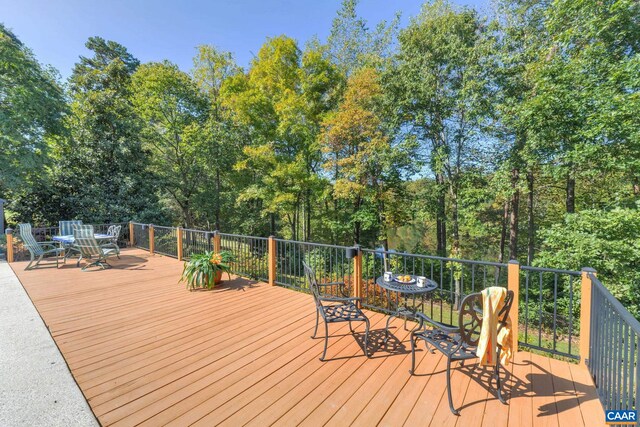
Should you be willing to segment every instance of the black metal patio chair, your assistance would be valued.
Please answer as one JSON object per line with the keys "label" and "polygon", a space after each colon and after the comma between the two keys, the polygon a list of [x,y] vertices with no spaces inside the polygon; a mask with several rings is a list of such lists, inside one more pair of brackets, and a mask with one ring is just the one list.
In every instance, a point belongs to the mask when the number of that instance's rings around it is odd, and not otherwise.
{"label": "black metal patio chair", "polygon": [[[433,355],[435,348],[447,357],[447,368],[446,366],[448,400],[451,412],[456,415],[460,415],[453,405],[451,389],[451,362],[460,360],[462,365],[467,360],[477,358],[476,352],[480,336],[483,314],[482,293],[474,293],[466,296],[460,305],[457,326],[444,324],[436,321],[421,313],[417,313],[420,325],[411,333],[412,361],[410,374],[415,375],[415,350],[418,338],[424,340],[427,348]],[[500,357],[501,347],[498,343],[496,355],[497,360],[493,374],[489,381],[490,389],[495,379],[497,395],[501,403],[507,404],[502,395],[502,382],[500,376]],[[506,295],[504,305],[498,314],[498,333],[506,324],[513,300],[513,291],[509,290]],[[427,329],[426,324],[430,324],[433,329]]]}
{"label": "black metal patio chair", "polygon": [[[370,324],[369,320],[365,314],[357,307],[356,303],[360,298],[349,297],[344,282],[332,282],[319,284],[316,279],[315,273],[307,264],[303,262],[304,269],[316,306],[316,323],[314,333],[311,338],[316,338],[319,322],[319,317],[322,316],[325,326],[325,340],[323,353],[320,358],[321,362],[325,360],[328,343],[328,323],[348,322],[351,333],[354,334],[352,322],[365,322],[364,353],[366,357],[369,357],[368,348],[368,340]],[[328,296],[325,292],[321,292],[320,288],[326,289],[331,287],[338,287],[341,296]]]}

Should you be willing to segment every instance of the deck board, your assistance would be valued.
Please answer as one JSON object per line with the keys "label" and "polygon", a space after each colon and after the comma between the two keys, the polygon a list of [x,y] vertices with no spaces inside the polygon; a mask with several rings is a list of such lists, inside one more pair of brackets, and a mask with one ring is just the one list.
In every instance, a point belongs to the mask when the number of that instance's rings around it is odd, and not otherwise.
{"label": "deck board", "polygon": [[329,362],[318,361],[324,340],[310,338],[315,323],[314,304],[309,295],[236,277],[216,290],[191,292],[177,282],[182,265],[174,259],[131,248],[122,252],[122,259],[113,261],[114,269],[83,273],[70,262],[63,267],[24,271],[25,262],[13,263],[13,268],[53,336],[80,387],[101,424],[122,426],[143,425],[336,425],[425,426],[454,425],[463,426],[600,425],[603,413],[587,371],[581,366],[519,351],[509,369],[507,388],[508,405],[502,405],[485,384],[490,371],[472,364],[453,368],[453,398],[462,415],[456,418],[449,412],[445,388],[446,361],[439,353],[431,354],[421,344],[416,355],[417,376],[408,375],[411,361],[409,335],[397,318],[392,322],[393,334],[389,346],[382,345],[382,331],[387,317],[370,311],[373,358],[365,358],[361,349],[362,325],[357,326],[354,340],[346,324],[330,325]]}

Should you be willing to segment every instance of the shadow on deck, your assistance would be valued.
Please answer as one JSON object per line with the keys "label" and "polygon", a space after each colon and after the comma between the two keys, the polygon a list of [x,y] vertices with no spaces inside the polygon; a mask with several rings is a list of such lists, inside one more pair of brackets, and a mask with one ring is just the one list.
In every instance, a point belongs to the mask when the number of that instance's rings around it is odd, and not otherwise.
{"label": "shadow on deck", "polygon": [[417,353],[417,376],[409,376],[410,344],[401,320],[393,320],[393,337],[386,346],[382,343],[385,315],[368,311],[373,333],[370,345],[373,357],[367,360],[362,354],[362,327],[352,337],[346,324],[330,325],[329,362],[319,362],[324,339],[310,339],[315,322],[314,303],[309,295],[237,277],[214,290],[190,292],[177,282],[183,265],[174,259],[132,249],[123,251],[122,259],[112,261],[113,269],[81,272],[72,261],[61,267],[24,271],[24,263],[11,264],[44,320],[96,416],[103,425],[305,425],[432,425],[465,426],[602,425],[604,414],[587,371],[584,367],[520,351],[506,374],[508,405],[502,405],[487,387],[489,371],[472,363],[455,369],[452,379],[454,400],[461,411],[459,418],[449,412],[445,391],[445,359],[423,349]]}

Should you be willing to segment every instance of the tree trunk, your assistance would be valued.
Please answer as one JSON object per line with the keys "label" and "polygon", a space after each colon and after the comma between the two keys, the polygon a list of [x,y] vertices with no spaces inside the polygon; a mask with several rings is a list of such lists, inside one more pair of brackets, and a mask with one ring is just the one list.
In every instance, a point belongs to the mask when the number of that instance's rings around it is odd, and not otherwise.
{"label": "tree trunk", "polygon": [[534,256],[535,234],[534,211],[534,175],[532,170],[529,170],[527,174],[528,196],[528,240],[527,263],[528,265],[532,265],[533,260]]}
{"label": "tree trunk", "polygon": [[508,200],[505,200],[503,210],[501,229],[500,249],[499,256],[499,263],[503,263],[504,261],[505,248],[506,242],[506,238],[507,224],[509,220],[509,204]]}
{"label": "tree trunk", "polygon": [[634,176],[632,185],[633,187],[633,193],[636,197],[640,196],[640,179],[638,176]]}
{"label": "tree trunk", "polygon": [[306,222],[305,233],[305,238],[304,236],[305,241],[310,241],[311,239],[311,191],[307,189],[306,200],[306,213],[305,218]]}
{"label": "tree trunk", "polygon": [[575,178],[572,177],[572,172],[568,172],[566,180],[566,212],[571,214],[575,213]]}
{"label": "tree trunk", "polygon": [[436,176],[436,181],[438,189],[436,222],[437,227],[437,251],[439,256],[446,256],[446,196],[444,184],[444,175],[439,172]]}
{"label": "tree trunk", "polygon": [[298,210],[295,206],[294,211],[292,216],[291,225],[291,232],[292,238],[290,239],[295,241],[298,240],[297,237],[297,222]]}
{"label": "tree trunk", "polygon": [[275,215],[272,213],[270,213],[270,234],[271,236],[275,236]]}
{"label": "tree trunk", "polygon": [[452,236],[451,253],[456,257],[460,257],[459,223],[458,218],[458,194],[457,187],[453,182],[450,186],[451,202],[451,208],[452,230]]}
{"label": "tree trunk", "polygon": [[519,172],[519,168],[514,168],[512,171],[512,193],[510,205],[511,209],[510,215],[509,246],[509,259],[512,260],[517,259],[518,251],[518,222],[519,218],[518,214],[519,206],[519,199],[520,193],[518,188]]}
{"label": "tree trunk", "polygon": [[215,230],[221,230],[220,221],[220,200],[221,184],[220,171],[219,166],[216,170],[216,199],[215,204],[216,202],[215,211]]}

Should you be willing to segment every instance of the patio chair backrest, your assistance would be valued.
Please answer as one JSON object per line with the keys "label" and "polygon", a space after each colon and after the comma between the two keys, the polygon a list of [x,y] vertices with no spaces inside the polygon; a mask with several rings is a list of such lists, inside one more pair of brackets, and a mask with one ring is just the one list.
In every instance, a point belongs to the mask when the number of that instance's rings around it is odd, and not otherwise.
{"label": "patio chair backrest", "polygon": [[303,262],[303,266],[305,275],[308,282],[309,282],[309,286],[315,301],[317,305],[320,305],[320,301],[321,295],[319,288],[314,270],[305,262]]}
{"label": "patio chair backrest", "polygon": [[44,251],[38,243],[35,238],[32,232],[32,228],[30,223],[22,223],[18,225],[19,229],[19,234],[20,238],[29,251],[35,255],[38,256],[44,253]]}
{"label": "patio chair backrest", "polygon": [[[461,303],[459,313],[459,320],[460,336],[464,343],[469,346],[476,347],[479,341],[482,324],[483,312],[482,293],[474,293],[466,296]],[[498,330],[505,326],[514,297],[513,290],[508,290],[505,299],[504,305],[498,314]]]}
{"label": "patio chair backrest", "polygon": [[113,237],[114,239],[112,240],[117,240],[119,237],[121,230],[122,227],[119,225],[110,225],[108,228],[108,229],[106,234]]}
{"label": "patio chair backrest", "polygon": [[94,235],[94,227],[91,225],[75,225],[73,232],[74,238],[74,245],[81,253],[84,258],[101,254],[101,250]]}
{"label": "patio chair backrest", "polygon": [[59,221],[59,234],[63,236],[69,235],[73,235],[74,224],[75,225],[81,225],[83,224],[82,220],[65,220],[63,221]]}

